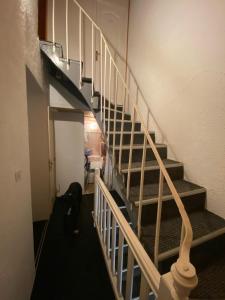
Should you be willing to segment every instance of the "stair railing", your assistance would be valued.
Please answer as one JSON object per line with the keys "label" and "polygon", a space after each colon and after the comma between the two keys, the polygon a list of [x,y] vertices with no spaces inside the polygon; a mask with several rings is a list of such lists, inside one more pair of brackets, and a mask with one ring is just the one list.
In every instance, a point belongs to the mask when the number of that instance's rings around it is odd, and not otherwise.
{"label": "stair railing", "polygon": [[[190,252],[193,236],[191,224],[186,211],[178,193],[165,167],[158,151],[149,133],[148,126],[139,107],[138,98],[139,91],[137,88],[137,95],[134,101],[130,91],[119,69],[114,60],[107,42],[101,30],[98,26],[76,0],[73,1],[79,11],[79,42],[80,80],[80,88],[82,88],[83,80],[84,65],[86,61],[84,54],[84,17],[91,24],[91,45],[90,49],[91,65],[91,75],[92,79],[91,84],[92,97],[95,97],[95,84],[97,87],[97,76],[100,77],[100,102],[101,120],[103,124],[104,133],[107,138],[107,142],[108,150],[110,150],[110,136],[113,135],[112,152],[112,163],[117,166],[120,173],[122,172],[123,157],[122,153],[128,151],[128,167],[126,196],[128,201],[131,195],[130,194],[133,156],[135,125],[137,120],[140,122],[144,138],[143,146],[138,147],[142,154],[141,174],[139,196],[139,209],[137,225],[138,229],[139,238],[141,234],[141,221],[142,203],[144,196],[144,172],[146,155],[150,153],[154,156],[158,164],[160,174],[159,179],[158,202],[154,250],[154,262],[157,268],[158,264],[160,233],[160,229],[162,214],[163,192],[163,185],[166,183],[176,204],[182,220],[181,234],[179,256],[177,262],[172,265],[168,277],[172,277],[164,284],[172,291],[175,287],[175,292],[178,296],[171,299],[187,299],[190,292],[197,284],[197,280],[195,268],[190,262]],[[131,131],[130,143],[129,147],[124,147],[123,142],[124,126],[127,117],[125,109],[126,105],[131,108]],[[96,63],[95,59],[96,43],[96,35],[97,31],[100,37],[100,74],[96,75]],[[66,0],[66,51],[67,65],[69,69],[69,50],[68,27],[68,0]],[[110,200],[110,195],[103,185],[99,178],[97,178],[97,186],[101,188],[102,193],[100,198]],[[123,93],[122,100],[122,112],[117,112],[117,106],[119,94]],[[120,137],[119,148],[115,143],[116,133],[119,133]],[[55,20],[53,23],[53,41],[55,41]],[[53,0],[53,16],[55,13],[55,4]],[[118,122],[117,116],[122,114],[120,122]],[[120,123],[120,128],[117,132],[117,123]],[[120,241],[122,244],[123,238],[120,234]],[[127,227],[123,234],[128,238],[126,233]],[[117,84],[113,84],[115,78]],[[122,231],[122,224],[119,224]],[[105,205],[104,200],[100,200]],[[95,222],[97,217],[95,214]],[[150,268],[147,272],[151,272]],[[148,284],[153,288],[150,283]]]}

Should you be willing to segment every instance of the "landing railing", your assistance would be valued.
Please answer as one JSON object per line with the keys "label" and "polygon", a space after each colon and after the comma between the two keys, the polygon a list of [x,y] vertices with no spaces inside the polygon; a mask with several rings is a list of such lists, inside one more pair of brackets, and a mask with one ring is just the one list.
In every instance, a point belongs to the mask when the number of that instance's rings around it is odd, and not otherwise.
{"label": "landing railing", "polygon": [[[112,150],[112,164],[122,173],[123,136],[125,119],[126,107],[130,107],[131,119],[131,137],[129,149],[128,169],[126,195],[128,201],[130,198],[130,187],[132,167],[132,159],[134,143],[135,125],[136,121],[140,122],[144,138],[142,150],[141,174],[140,181],[138,218],[137,225],[139,238],[141,234],[142,203],[144,196],[144,175],[147,149],[150,148],[159,166],[159,184],[154,253],[154,263],[156,267],[158,266],[159,246],[163,196],[163,185],[167,185],[176,204],[182,220],[179,257],[176,263],[172,265],[170,275],[172,279],[166,283],[172,291],[174,286],[175,292],[178,296],[170,299],[185,299],[189,296],[190,291],[196,284],[196,274],[195,269],[190,262],[190,250],[193,237],[191,224],[183,204],[177,191],[165,167],[157,149],[149,133],[149,113],[146,121],[141,111],[138,100],[138,94],[135,100],[133,98],[125,80],[114,60],[107,42],[101,30],[98,26],[76,0],[72,0],[79,12],[78,25],[79,35],[78,42],[73,46],[79,48],[80,76],[80,88],[82,88],[82,79],[84,76],[84,66],[87,62],[87,54],[84,56],[84,49],[85,45],[84,40],[86,24],[84,20],[89,24],[91,29],[89,39],[90,37],[91,45],[88,57],[91,58],[91,84],[92,96],[95,96],[95,89],[98,88],[100,95],[100,110],[104,133],[107,138],[108,151],[110,147],[110,135],[113,135]],[[112,198],[101,180],[97,176],[97,207],[95,210],[95,222],[99,225],[99,207],[109,206],[115,217],[120,229],[120,243],[123,243],[124,237],[128,243],[129,235],[133,235],[123,221],[120,222],[121,216],[118,218],[119,213],[112,204]],[[66,52],[66,60],[69,69],[69,51],[68,6],[69,0],[65,0],[66,12],[65,20]],[[141,245],[136,242],[129,247],[132,247],[132,255],[137,255],[139,260],[144,260],[142,268],[143,270],[146,256]],[[148,262],[148,268],[143,271],[146,280],[149,280],[148,285],[156,292],[157,287],[153,285],[152,273],[152,264]],[[122,114],[120,130],[117,130],[116,124],[117,120],[117,107],[118,103],[122,104]],[[55,0],[53,0],[52,18],[53,48],[55,41]],[[116,160],[116,134],[120,133],[119,154]],[[100,47],[100,60],[97,67],[96,63],[97,39]],[[105,227],[101,224],[100,231],[106,237]],[[100,223],[105,220],[100,214]],[[111,111],[114,111],[113,117],[111,118]],[[103,208],[103,212],[107,212],[106,208]],[[122,97],[122,103],[118,102]],[[99,196],[104,200],[99,200]]]}

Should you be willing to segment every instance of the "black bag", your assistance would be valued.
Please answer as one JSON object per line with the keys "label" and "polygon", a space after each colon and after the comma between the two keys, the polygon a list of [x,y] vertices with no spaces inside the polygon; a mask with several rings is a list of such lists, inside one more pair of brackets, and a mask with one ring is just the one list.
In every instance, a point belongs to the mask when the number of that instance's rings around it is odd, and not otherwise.
{"label": "black bag", "polygon": [[79,232],[78,228],[80,209],[82,197],[82,189],[81,185],[77,182],[73,182],[75,183],[71,183],[68,189],[64,195],[63,196],[63,200],[65,205],[64,226],[64,233],[71,235]]}

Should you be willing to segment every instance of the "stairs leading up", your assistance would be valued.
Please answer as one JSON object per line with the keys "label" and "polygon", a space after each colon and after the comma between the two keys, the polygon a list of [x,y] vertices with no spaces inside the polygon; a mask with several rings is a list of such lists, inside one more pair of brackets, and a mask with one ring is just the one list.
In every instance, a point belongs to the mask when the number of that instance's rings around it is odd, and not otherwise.
{"label": "stairs leading up", "polygon": [[[196,268],[199,279],[199,284],[192,293],[190,297],[197,299],[225,299],[225,284],[224,280],[225,266],[225,220],[207,210],[205,206],[207,195],[207,189],[184,179],[184,165],[180,162],[172,160],[167,156],[167,145],[157,143],[157,138],[154,132],[149,132],[167,170],[179,194],[189,216],[193,229],[194,238],[191,253],[191,261]],[[83,78],[83,83],[80,90],[79,74],[80,72],[80,62],[70,60],[70,70],[67,69],[67,61],[58,59],[63,56],[62,46],[57,45],[57,51],[52,53],[52,43],[43,43],[41,46],[42,51],[49,60],[50,68],[50,74],[70,90],[92,110],[101,128],[105,127],[106,131],[110,130],[109,135],[109,153],[112,153],[114,131],[115,129],[115,163],[117,168],[119,161],[122,111],[124,107],[117,105],[115,110],[115,105],[106,99],[105,116],[105,124],[101,123],[100,116],[100,107],[93,109],[91,101],[91,86],[92,80],[87,78]],[[150,146],[147,146],[146,155],[146,160],[144,168],[144,195],[142,213],[142,219],[141,240],[150,257],[153,257],[158,192],[159,168],[152,150]],[[177,259],[178,248],[180,239],[181,220],[175,203],[166,183],[164,181],[163,194],[162,218],[159,248],[159,270],[163,273],[168,272],[172,263]],[[134,132],[134,144],[132,148],[132,160],[131,169],[129,206],[132,207],[133,219],[137,219],[139,200],[141,167],[143,148],[143,142],[144,136],[141,130],[141,123],[135,121]],[[123,181],[122,198],[114,190],[112,194],[119,206],[125,207],[124,200],[127,205],[126,190],[132,123],[131,116],[126,111],[122,139],[121,174]],[[130,214],[124,208],[120,210],[125,214],[128,221],[131,222]],[[126,251],[124,251],[124,267],[126,270]],[[138,288],[138,270],[135,279],[136,284]],[[116,113],[116,120],[114,129],[114,116]],[[110,117],[107,111],[110,104]],[[94,94],[99,97],[99,93]]]}

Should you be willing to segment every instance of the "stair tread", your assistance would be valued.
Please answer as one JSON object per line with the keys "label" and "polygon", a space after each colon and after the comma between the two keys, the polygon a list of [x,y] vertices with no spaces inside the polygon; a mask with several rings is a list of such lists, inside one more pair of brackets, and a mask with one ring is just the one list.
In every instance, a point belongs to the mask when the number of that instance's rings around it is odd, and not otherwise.
{"label": "stair tread", "polygon": [[[224,229],[225,233],[225,220],[222,218],[207,210],[192,212],[189,216],[193,231],[193,240],[197,239],[220,229]],[[181,229],[181,217],[177,217],[172,219],[162,220],[160,230],[161,234],[160,235],[159,249],[159,253],[163,253],[172,249],[179,247],[180,243]],[[143,226],[142,229],[142,239],[147,250],[151,257],[154,250],[155,228],[155,224],[151,225]]]}
{"label": "stair tread", "polygon": [[[144,132],[142,131],[134,131],[134,134],[144,134]],[[123,132],[123,134],[130,134],[133,132],[129,131],[125,131],[127,132]],[[115,131],[115,134],[121,134],[121,131]],[[109,134],[114,134],[114,131],[110,131]],[[150,131],[149,134],[154,134],[154,131]]]}
{"label": "stair tread", "polygon": [[[143,144],[134,144],[132,148],[135,149],[143,149]],[[167,146],[164,144],[157,143],[155,144],[156,148],[164,148]],[[122,145],[122,149],[125,149],[123,150],[128,149],[128,150],[130,149],[130,145]],[[115,148],[117,150],[121,149],[120,148],[120,145],[116,145]],[[147,145],[146,148],[151,148],[151,146],[149,145]]]}
{"label": "stair tread", "polygon": [[[167,159],[162,159],[163,163],[166,167],[175,166],[182,166],[183,164],[179,162],[173,160]],[[145,169],[150,169],[148,170],[154,169],[158,169],[158,164],[157,160],[154,160],[150,161],[146,161],[145,164]],[[131,170],[133,171],[137,171],[141,170],[142,162],[132,162],[131,166]],[[124,173],[128,171],[128,163],[122,163],[121,166],[122,172],[124,172]]]}
{"label": "stair tread", "polygon": [[221,249],[221,254],[223,255],[216,256],[213,261],[206,261],[205,264],[204,268],[197,273],[198,277],[198,284],[196,288],[191,292],[190,299],[225,299],[225,276],[224,278],[225,270],[225,260],[224,249]]}
{"label": "stair tread", "polygon": [[[189,182],[185,180],[174,180],[173,183],[176,189],[179,194],[199,190],[205,191],[205,188],[202,187],[193,183]],[[144,185],[143,194],[143,198],[144,200],[148,199],[152,199],[158,197],[159,184],[157,183],[152,183],[150,184],[146,184]],[[134,186],[130,188],[130,196],[129,200],[132,202],[138,201],[139,199],[139,186]],[[167,183],[164,182],[163,187],[163,196],[171,196],[171,192],[167,184]]]}

